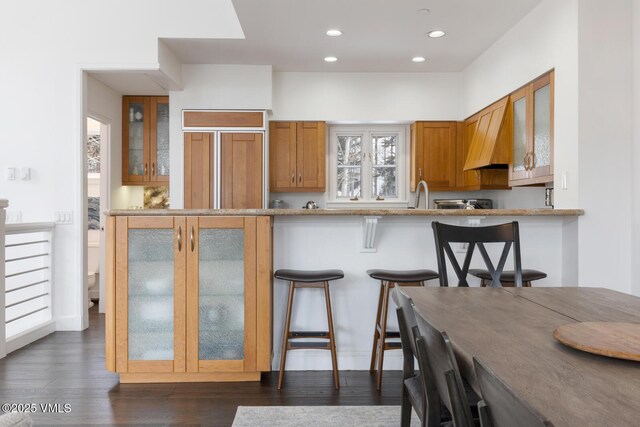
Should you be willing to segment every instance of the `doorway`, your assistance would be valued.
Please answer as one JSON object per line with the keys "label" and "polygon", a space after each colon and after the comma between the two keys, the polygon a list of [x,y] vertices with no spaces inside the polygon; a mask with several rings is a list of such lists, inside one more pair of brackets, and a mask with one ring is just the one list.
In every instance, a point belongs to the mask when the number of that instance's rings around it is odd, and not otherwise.
{"label": "doorway", "polygon": [[86,139],[87,149],[87,224],[87,278],[84,284],[87,290],[88,306],[92,307],[97,302],[99,306],[99,312],[104,313],[106,308],[105,293],[105,282],[104,265],[106,253],[105,248],[105,223],[104,212],[109,209],[109,134],[109,125],[97,118],[89,116],[87,120],[87,135]]}

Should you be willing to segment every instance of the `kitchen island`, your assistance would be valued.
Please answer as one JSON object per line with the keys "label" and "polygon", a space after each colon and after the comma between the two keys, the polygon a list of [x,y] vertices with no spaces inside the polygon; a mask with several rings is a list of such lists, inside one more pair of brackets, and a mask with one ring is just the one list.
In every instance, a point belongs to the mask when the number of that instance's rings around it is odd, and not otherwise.
{"label": "kitchen island", "polygon": [[[520,222],[523,267],[544,270],[549,276],[535,285],[549,286],[576,283],[573,249],[577,247],[577,217],[585,212],[578,210],[529,209],[517,210],[397,210],[262,209],[258,210],[121,210],[109,212],[107,274],[107,368],[120,373],[122,382],[195,381],[246,381],[259,379],[260,373],[277,366],[280,355],[271,351],[281,341],[287,296],[284,284],[271,278],[277,268],[314,269],[339,268],[345,271],[345,278],[333,283],[331,288],[339,369],[368,369],[379,285],[365,274],[368,268],[398,269],[437,268],[431,222],[438,221],[461,225],[489,225],[516,220]],[[327,316],[323,310],[322,292],[298,294],[291,329],[323,330]],[[325,352],[301,350],[288,355],[287,369],[330,369],[330,360]],[[401,352],[390,352],[385,359],[386,369],[400,369]],[[390,328],[395,327],[395,318],[390,316]]]}

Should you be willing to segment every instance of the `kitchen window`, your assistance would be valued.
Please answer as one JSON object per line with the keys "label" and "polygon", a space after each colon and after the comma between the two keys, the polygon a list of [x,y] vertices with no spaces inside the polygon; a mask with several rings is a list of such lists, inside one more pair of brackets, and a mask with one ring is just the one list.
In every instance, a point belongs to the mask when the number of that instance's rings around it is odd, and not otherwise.
{"label": "kitchen window", "polygon": [[330,162],[328,207],[342,207],[346,205],[364,207],[406,207],[405,136],[407,132],[406,126],[340,126],[330,128]]}

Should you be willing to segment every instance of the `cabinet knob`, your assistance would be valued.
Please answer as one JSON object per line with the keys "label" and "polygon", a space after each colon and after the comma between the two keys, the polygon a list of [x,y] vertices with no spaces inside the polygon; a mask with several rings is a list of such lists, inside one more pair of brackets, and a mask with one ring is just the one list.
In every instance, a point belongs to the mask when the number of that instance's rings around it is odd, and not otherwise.
{"label": "cabinet knob", "polygon": [[179,226],[178,231],[177,241],[178,245],[178,251],[181,252],[182,246],[182,231],[181,226]]}
{"label": "cabinet knob", "polygon": [[193,253],[195,245],[194,238],[194,226],[191,226],[190,236],[190,240],[191,250]]}
{"label": "cabinet knob", "polygon": [[152,163],[152,175],[155,176],[155,163]]}

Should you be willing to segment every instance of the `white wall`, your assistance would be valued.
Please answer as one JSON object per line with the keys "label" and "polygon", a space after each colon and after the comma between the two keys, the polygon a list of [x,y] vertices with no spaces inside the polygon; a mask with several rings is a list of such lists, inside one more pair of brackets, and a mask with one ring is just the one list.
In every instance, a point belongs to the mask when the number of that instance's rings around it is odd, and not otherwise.
{"label": "white wall", "polygon": [[351,73],[275,72],[273,78],[273,120],[315,120],[338,121],[402,121],[409,122],[419,120],[460,120],[462,116],[461,73]]}
{"label": "white wall", "polygon": [[[635,167],[632,167],[633,173],[633,185],[632,189],[633,213],[632,256],[632,266],[640,260],[640,167],[636,166],[640,164],[640,0],[634,0],[632,8],[632,36],[633,80],[632,84],[633,94],[633,106],[632,111],[633,115],[631,120],[633,124],[632,163]],[[640,281],[633,280],[631,292],[636,295],[640,296]]]}
{"label": "white wall", "polygon": [[56,210],[73,212],[74,224],[57,226],[55,230],[54,284],[56,291],[54,306],[58,330],[86,328],[82,321],[86,313],[81,296],[86,273],[85,192],[84,152],[86,101],[86,80],[80,69],[114,69],[159,70],[158,37],[213,38],[244,37],[230,0],[193,0],[186,8],[183,3],[170,0],[114,0],[107,3],[96,0],[59,0],[49,1],[25,0],[11,3],[10,12],[0,14],[0,51],[3,57],[0,80],[4,82],[3,97],[11,102],[0,103],[0,116],[4,119],[0,128],[0,170],[13,166],[30,166],[34,175],[32,181],[1,181],[0,194],[10,200],[12,209],[23,212],[23,221],[51,221]]}
{"label": "white wall", "polygon": [[[577,154],[579,142],[578,127],[578,0],[545,0],[496,42],[464,71],[464,116],[467,117],[554,67],[555,69],[554,165],[555,189],[555,203],[558,208],[573,208],[579,206],[578,193],[578,177],[579,171]],[[568,174],[568,190],[560,190],[560,176],[565,170]]]}
{"label": "white wall", "polygon": [[179,91],[170,91],[170,156],[171,160],[170,171],[171,208],[182,208],[184,204],[184,142],[182,132],[182,109],[244,109],[267,110],[272,108],[272,66],[232,65],[204,65],[188,64],[182,66],[182,81],[183,89]]}
{"label": "white wall", "polygon": [[579,191],[580,206],[588,213],[579,221],[579,263],[580,285],[585,286],[602,286],[625,292],[631,292],[631,262],[632,198],[640,196],[631,192],[632,168],[631,156],[632,152],[631,120],[632,98],[630,88],[632,84],[631,25],[631,0],[621,0],[606,2],[596,0],[580,0],[579,9],[579,148],[578,153],[580,174]]}

